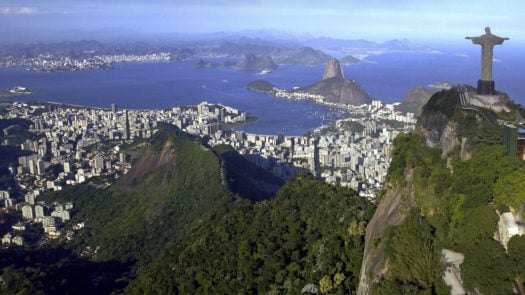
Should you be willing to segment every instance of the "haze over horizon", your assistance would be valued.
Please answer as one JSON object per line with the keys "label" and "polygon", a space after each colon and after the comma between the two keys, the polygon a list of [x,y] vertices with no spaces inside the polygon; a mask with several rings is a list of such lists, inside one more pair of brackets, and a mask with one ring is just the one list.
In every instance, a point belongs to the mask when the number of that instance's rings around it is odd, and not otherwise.
{"label": "haze over horizon", "polygon": [[138,39],[148,36],[165,36],[205,34],[220,32],[232,33],[264,30],[285,36],[284,32],[294,37],[321,36],[345,39],[364,39],[375,41],[406,38],[412,41],[438,43],[462,43],[465,36],[483,35],[485,26],[490,26],[494,34],[511,38],[516,43],[525,43],[525,33],[521,30],[525,25],[525,14],[522,3],[516,0],[495,3],[489,0],[475,1],[462,1],[444,0],[429,2],[413,0],[389,1],[385,0],[357,1],[328,0],[323,2],[315,1],[250,1],[232,0],[187,2],[179,0],[171,1],[120,0],[112,1],[92,0],[88,1],[44,0],[2,0],[0,4],[0,25],[4,30],[0,41],[7,42],[53,41],[80,38],[112,38],[116,37]]}

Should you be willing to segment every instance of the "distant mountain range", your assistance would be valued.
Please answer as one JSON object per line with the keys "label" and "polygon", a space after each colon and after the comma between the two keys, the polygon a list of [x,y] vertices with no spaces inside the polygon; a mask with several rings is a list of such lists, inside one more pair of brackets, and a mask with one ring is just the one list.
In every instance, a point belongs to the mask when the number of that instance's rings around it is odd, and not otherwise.
{"label": "distant mountain range", "polygon": [[216,62],[212,61],[205,61],[201,58],[195,65],[196,68],[205,68],[228,67],[232,67],[236,68],[240,70],[257,71],[261,71],[266,73],[274,71],[279,67],[273,60],[271,56],[256,56],[253,54],[245,54],[236,62],[228,61],[221,63]]}
{"label": "distant mountain range", "polygon": [[245,37],[241,35],[229,34],[215,34],[200,37],[175,36],[152,40],[144,38],[148,41],[121,41],[116,42],[108,41],[82,40],[66,41],[41,43],[6,43],[0,46],[0,58],[34,58],[48,54],[56,56],[66,56],[74,58],[80,58],[98,55],[129,54],[146,54],[162,52],[170,53],[177,60],[195,57],[235,57],[239,58],[247,54],[252,54],[258,56],[270,56],[278,64],[284,64],[316,66],[326,63],[330,56],[327,52],[338,52],[339,54],[352,56],[341,60],[344,65],[359,62],[359,57],[386,51],[430,51],[429,47],[418,45],[406,40],[393,40],[380,43],[366,40],[347,40],[322,37],[318,38],[300,39],[284,36],[280,39],[270,37],[264,34],[256,37]]}

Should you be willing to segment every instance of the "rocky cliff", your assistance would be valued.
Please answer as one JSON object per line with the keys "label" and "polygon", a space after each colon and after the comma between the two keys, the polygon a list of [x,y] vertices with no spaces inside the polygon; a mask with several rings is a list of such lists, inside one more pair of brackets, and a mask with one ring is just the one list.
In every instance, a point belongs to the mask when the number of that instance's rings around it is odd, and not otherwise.
{"label": "rocky cliff", "polygon": [[333,58],[328,61],[323,74],[322,79],[318,82],[308,86],[303,87],[293,90],[295,92],[301,92],[319,95],[323,96],[325,102],[335,103],[339,104],[356,105],[369,104],[372,100],[366,91],[354,80],[349,80],[344,78],[343,70],[338,60]]}
{"label": "rocky cliff", "polygon": [[367,226],[365,236],[365,244],[363,257],[363,261],[361,267],[359,285],[357,295],[366,295],[370,294],[372,284],[377,283],[389,272],[389,262],[385,261],[384,246],[382,239],[385,230],[390,227],[399,225],[405,218],[405,212],[416,204],[413,196],[412,179],[413,171],[407,171],[406,176],[406,186],[389,190],[379,204],[374,215]]}
{"label": "rocky cliff", "polygon": [[331,58],[327,63],[327,64],[324,71],[322,79],[325,80],[334,78],[335,79],[344,79],[344,73],[342,68],[338,60],[334,58]]}
{"label": "rocky cliff", "polygon": [[296,89],[293,91],[320,95],[324,96],[325,100],[323,101],[333,103],[355,105],[369,104],[372,100],[368,94],[357,82],[333,77],[334,78],[325,79],[308,86]]}
{"label": "rocky cliff", "polygon": [[[474,147],[501,145],[501,128],[496,119],[504,119],[512,121],[514,114],[510,112],[496,113],[489,109],[461,105],[460,98],[461,88],[453,88],[435,93],[424,106],[416,126],[415,134],[398,136],[395,142],[393,156],[383,194],[373,217],[367,226],[365,237],[365,246],[360,275],[358,294],[369,294],[376,288],[389,289],[387,280],[391,282],[401,274],[408,273],[407,267],[399,269],[400,255],[395,256],[391,251],[393,230],[403,225],[411,208],[417,207],[417,218],[431,220],[437,228],[443,221],[435,216],[442,214],[443,220],[450,218],[450,212],[446,212],[448,204],[457,204],[454,200],[457,191],[465,192],[464,185],[483,185],[482,180],[479,184],[474,180],[480,172],[475,172],[469,176],[453,170],[463,166],[454,163],[453,158],[458,156],[463,161],[471,160],[475,156]],[[440,276],[427,280],[427,287],[433,284],[441,284]],[[483,191],[488,191],[484,188],[477,191],[470,196],[474,200],[478,200]],[[426,285],[408,279],[398,284]],[[409,257],[408,261],[413,261],[414,251],[401,256]],[[442,227],[445,232],[449,230],[450,225],[447,220]],[[443,169],[443,178],[437,177],[439,169]],[[420,253],[437,253],[426,250]],[[488,168],[475,167],[481,171]],[[391,290],[393,295],[401,292]],[[485,207],[486,203],[481,202],[480,206]],[[450,182],[444,181],[449,176]],[[450,185],[451,181],[459,184]],[[433,239],[442,238],[436,235]],[[466,179],[458,180],[461,176]],[[394,266],[397,262],[397,271]],[[467,210],[460,206],[461,210]]]}

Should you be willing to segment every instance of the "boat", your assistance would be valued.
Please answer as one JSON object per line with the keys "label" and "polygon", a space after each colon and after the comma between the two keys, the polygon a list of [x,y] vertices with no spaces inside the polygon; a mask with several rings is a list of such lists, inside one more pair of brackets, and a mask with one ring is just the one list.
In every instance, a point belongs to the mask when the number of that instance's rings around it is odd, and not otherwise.
{"label": "boat", "polygon": [[33,91],[28,89],[28,88],[21,86],[17,86],[9,90],[9,93],[16,94],[29,94],[33,93]]}
{"label": "boat", "polygon": [[263,74],[267,74],[273,71],[270,69],[264,69],[258,74],[265,75]]}

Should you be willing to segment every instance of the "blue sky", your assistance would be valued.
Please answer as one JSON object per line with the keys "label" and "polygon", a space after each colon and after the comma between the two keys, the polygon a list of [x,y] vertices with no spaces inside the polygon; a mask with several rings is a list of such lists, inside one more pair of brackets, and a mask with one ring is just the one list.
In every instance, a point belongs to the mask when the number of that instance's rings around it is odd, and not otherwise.
{"label": "blue sky", "polygon": [[89,1],[75,0],[0,0],[0,25],[6,33],[3,38],[14,38],[24,36],[31,38],[46,36],[50,33],[60,34],[66,31],[101,31],[107,29],[153,34],[188,33],[186,34],[208,33],[220,31],[231,32],[266,29],[284,31],[296,35],[310,34],[314,36],[325,36],[349,39],[361,38],[376,41],[405,38],[416,41],[447,42],[463,42],[465,36],[475,36],[483,34],[484,26],[490,26],[493,33],[520,42],[525,42],[525,4],[520,0],[477,1],[443,0],[424,1],[420,0],[326,0],[322,1],[274,0],[206,0],[202,1],[180,0],[167,1],[143,0],[93,0]]}

